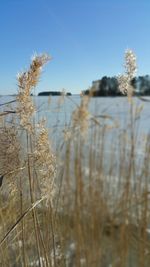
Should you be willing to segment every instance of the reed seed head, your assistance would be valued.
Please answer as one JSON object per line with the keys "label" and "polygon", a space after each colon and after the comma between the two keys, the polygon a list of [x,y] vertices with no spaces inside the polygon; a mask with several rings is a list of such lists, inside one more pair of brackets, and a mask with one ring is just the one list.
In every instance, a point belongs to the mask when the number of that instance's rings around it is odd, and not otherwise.
{"label": "reed seed head", "polygon": [[120,91],[124,94],[127,94],[129,98],[130,97],[133,95],[133,88],[131,84],[132,79],[135,77],[137,69],[136,56],[132,50],[128,49],[125,53],[125,65],[124,63],[125,70],[125,74],[121,75],[118,76],[118,80],[119,86]]}
{"label": "reed seed head", "polygon": [[18,108],[17,110],[20,117],[20,124],[22,127],[30,132],[33,130],[31,119],[32,116],[35,111],[35,108],[32,101],[31,96],[30,98],[31,91],[37,84],[38,83],[42,68],[44,64],[48,62],[50,58],[47,54],[42,54],[44,55],[38,56],[35,55],[32,59],[32,61],[29,70],[25,72],[20,73],[17,77],[18,83],[18,94],[17,98],[18,102]]}

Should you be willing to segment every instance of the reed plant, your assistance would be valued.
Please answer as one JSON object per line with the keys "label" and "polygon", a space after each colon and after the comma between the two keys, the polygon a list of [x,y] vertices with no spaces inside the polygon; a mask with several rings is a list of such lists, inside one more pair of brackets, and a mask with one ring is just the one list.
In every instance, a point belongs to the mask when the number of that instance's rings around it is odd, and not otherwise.
{"label": "reed plant", "polygon": [[[54,134],[47,128],[45,119],[36,119],[36,109],[31,92],[38,83],[43,65],[51,59],[46,55],[35,55],[28,70],[18,75],[18,92],[16,102],[1,104],[0,121],[0,214],[0,266],[5,267],[37,266],[44,267],[123,267],[148,267],[150,263],[150,206],[149,199],[150,169],[149,165],[150,157],[150,138],[149,133],[143,137],[139,129],[140,117],[143,105],[137,103],[132,93],[131,79],[135,76],[136,66],[136,57],[132,50],[128,50],[125,54],[125,73],[118,77],[121,91],[127,95],[127,101],[129,108],[126,121],[123,127],[120,121],[105,112],[101,115],[97,113],[98,106],[95,106],[96,114],[90,110],[91,96],[81,96],[80,104],[74,103],[74,109],[70,117],[70,123],[65,125],[60,131],[59,122],[59,112],[65,105],[65,101],[75,101],[64,93],[58,100],[57,121]],[[142,151],[142,156],[138,156],[139,146]]]}

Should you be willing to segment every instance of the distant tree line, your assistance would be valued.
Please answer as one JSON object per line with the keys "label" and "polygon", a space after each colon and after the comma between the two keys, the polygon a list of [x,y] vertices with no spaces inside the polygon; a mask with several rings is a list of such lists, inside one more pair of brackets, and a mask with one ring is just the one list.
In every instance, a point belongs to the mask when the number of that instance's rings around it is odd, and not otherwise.
{"label": "distant tree line", "polygon": [[[40,96],[61,96],[62,94],[62,92],[60,91],[45,91],[41,92],[37,95]],[[67,96],[71,96],[71,93],[69,92],[66,93]]]}
{"label": "distant tree line", "polygon": [[[120,92],[117,77],[109,77],[105,76],[100,80],[95,81],[92,83],[92,87],[88,90],[87,90],[82,93],[86,95],[90,94],[93,96],[122,96],[124,95]],[[136,77],[131,80],[131,84],[133,87],[133,95],[146,96],[150,96],[150,76],[148,75],[144,75],[146,76],[140,76]]]}

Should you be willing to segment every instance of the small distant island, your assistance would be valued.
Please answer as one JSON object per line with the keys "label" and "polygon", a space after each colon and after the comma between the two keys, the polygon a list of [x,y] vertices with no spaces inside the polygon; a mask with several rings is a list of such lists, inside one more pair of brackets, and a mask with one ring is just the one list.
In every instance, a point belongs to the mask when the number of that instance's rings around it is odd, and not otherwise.
{"label": "small distant island", "polygon": [[[91,88],[82,92],[83,95],[89,95],[89,94],[94,97],[98,97],[103,96],[101,97],[110,96],[108,97],[114,96],[112,97],[119,96],[124,96],[120,90],[119,91],[119,86],[118,82],[117,77],[113,77],[104,76],[99,80],[94,81],[93,80]],[[150,75],[144,75],[146,76],[141,76],[135,77],[131,80],[131,84],[133,87],[133,95],[136,96],[150,96]]]}
{"label": "small distant island", "polygon": [[[41,92],[37,95],[40,96],[61,96],[63,93],[60,91],[44,91],[42,92]],[[67,96],[71,96],[72,94],[69,92],[66,93]]]}

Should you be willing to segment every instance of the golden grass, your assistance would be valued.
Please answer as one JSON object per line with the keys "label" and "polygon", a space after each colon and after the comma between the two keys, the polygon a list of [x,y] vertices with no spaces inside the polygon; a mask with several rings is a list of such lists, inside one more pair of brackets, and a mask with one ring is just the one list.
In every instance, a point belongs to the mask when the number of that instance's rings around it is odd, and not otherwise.
{"label": "golden grass", "polygon": [[[5,113],[5,104],[0,114],[0,145],[1,149],[0,160],[1,187],[0,198],[0,266],[5,267],[16,266],[77,267],[83,266],[88,267],[146,267],[150,266],[150,223],[149,182],[150,172],[149,164],[150,158],[150,138],[148,134],[143,141],[143,157],[139,158],[137,152],[142,136],[138,135],[139,120],[137,119],[143,107],[137,105],[133,100],[129,82],[135,70],[135,57],[131,50],[126,53],[126,79],[125,90],[128,94],[129,102],[129,117],[123,130],[110,116],[103,114],[98,117],[93,116],[89,111],[90,97],[82,96],[80,105],[76,107],[71,117],[72,119],[69,126],[64,126],[62,132],[65,137],[53,146],[54,142],[45,126],[45,121],[35,122],[35,108],[30,97],[31,91],[36,85],[39,79],[41,68],[50,58],[46,55],[34,57],[29,69],[18,76],[18,93],[16,105],[9,103],[9,108]],[[60,106],[67,96],[63,95],[58,101]],[[120,81],[124,83],[125,79],[120,77]],[[57,126],[55,131],[57,135]]]}

